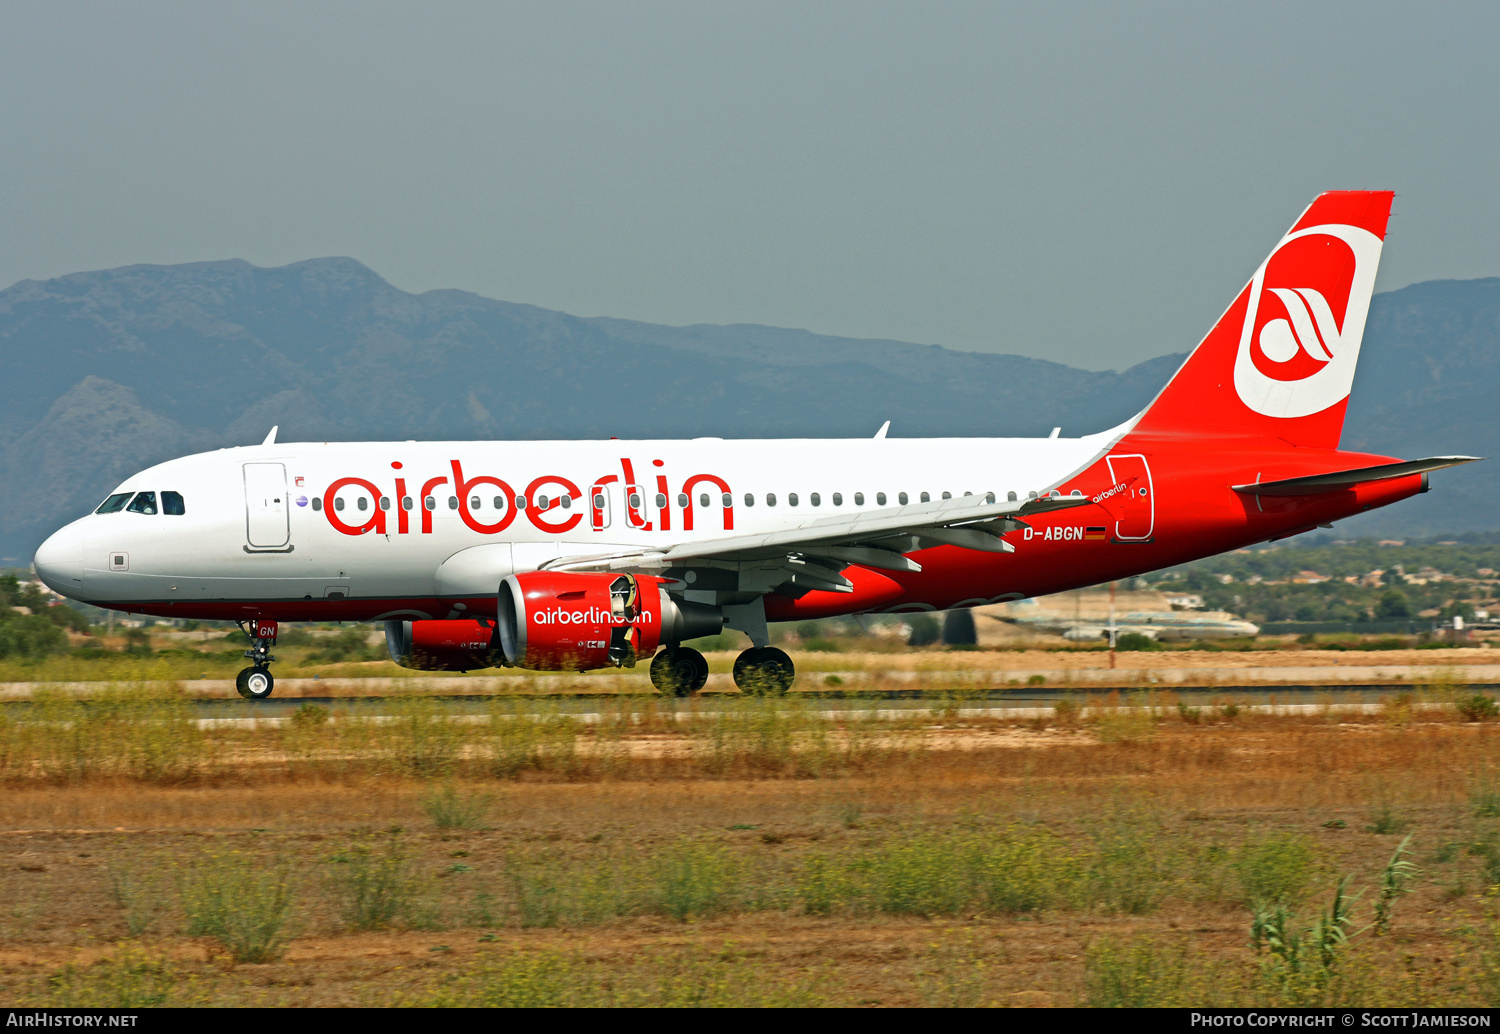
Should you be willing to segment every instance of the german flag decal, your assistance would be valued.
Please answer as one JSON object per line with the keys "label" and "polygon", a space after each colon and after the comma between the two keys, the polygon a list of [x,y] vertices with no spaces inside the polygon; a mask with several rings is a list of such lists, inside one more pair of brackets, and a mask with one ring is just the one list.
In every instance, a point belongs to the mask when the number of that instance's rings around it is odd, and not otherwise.
{"label": "german flag decal", "polygon": [[1107,539],[1107,531],[1105,527],[1086,527],[1084,537],[1086,541],[1102,541]]}

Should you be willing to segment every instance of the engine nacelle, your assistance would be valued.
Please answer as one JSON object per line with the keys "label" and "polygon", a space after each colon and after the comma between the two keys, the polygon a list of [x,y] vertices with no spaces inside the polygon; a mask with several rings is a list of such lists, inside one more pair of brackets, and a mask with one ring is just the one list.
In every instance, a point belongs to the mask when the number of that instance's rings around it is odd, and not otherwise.
{"label": "engine nacelle", "polygon": [[498,666],[504,663],[494,627],[473,619],[451,620],[385,621],[385,628],[388,651],[394,663],[408,668],[433,671],[465,671]]}
{"label": "engine nacelle", "polygon": [[626,574],[559,573],[536,571],[507,576],[501,583],[498,599],[498,637],[507,664],[538,670],[584,670],[607,667],[633,667],[639,658],[649,658],[659,646],[720,632],[724,621],[718,607],[675,600],[660,588],[659,578]]}

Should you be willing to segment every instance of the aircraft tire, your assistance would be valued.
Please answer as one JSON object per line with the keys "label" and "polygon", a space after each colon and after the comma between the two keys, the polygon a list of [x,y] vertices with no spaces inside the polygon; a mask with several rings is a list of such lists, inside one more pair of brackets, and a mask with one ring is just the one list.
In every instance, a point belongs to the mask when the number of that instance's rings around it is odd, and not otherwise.
{"label": "aircraft tire", "polygon": [[239,671],[236,680],[236,689],[243,698],[254,700],[266,699],[271,696],[274,688],[274,678],[266,667],[250,667]]}
{"label": "aircraft tire", "polygon": [[650,666],[650,677],[654,686],[665,695],[685,697],[702,689],[706,683],[709,672],[708,663],[701,653],[690,648],[668,647],[657,653]]}
{"label": "aircraft tire", "polygon": [[745,651],[736,659],[733,670],[734,681],[743,694],[755,696],[784,696],[795,680],[795,669],[791,658],[782,650],[770,646],[753,648]]}

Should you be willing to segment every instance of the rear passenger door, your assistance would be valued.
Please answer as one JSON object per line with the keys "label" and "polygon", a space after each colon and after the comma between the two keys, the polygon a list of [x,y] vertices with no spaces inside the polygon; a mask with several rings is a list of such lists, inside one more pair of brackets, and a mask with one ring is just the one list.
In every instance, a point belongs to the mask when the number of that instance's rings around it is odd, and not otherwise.
{"label": "rear passenger door", "polygon": [[243,467],[247,525],[247,543],[250,550],[283,550],[289,548],[289,525],[285,469],[282,463],[245,463]]}

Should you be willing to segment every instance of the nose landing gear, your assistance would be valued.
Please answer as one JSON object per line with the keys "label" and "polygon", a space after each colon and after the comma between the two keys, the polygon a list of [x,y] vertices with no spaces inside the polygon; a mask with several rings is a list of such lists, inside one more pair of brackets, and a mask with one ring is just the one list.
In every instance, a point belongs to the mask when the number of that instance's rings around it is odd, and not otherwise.
{"label": "nose landing gear", "polygon": [[252,641],[252,649],[244,651],[244,656],[252,661],[252,666],[239,671],[236,680],[236,688],[239,694],[246,699],[258,700],[269,698],[274,688],[274,679],[269,669],[269,664],[276,659],[269,652],[276,641],[278,633],[278,622],[258,619],[248,629],[243,621],[237,622],[240,628]]}

